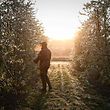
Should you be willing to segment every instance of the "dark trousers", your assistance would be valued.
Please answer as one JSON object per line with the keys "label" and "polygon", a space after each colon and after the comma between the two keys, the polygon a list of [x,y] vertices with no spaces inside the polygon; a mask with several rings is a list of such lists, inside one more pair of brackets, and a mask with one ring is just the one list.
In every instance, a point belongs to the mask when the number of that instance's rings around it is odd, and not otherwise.
{"label": "dark trousers", "polygon": [[50,90],[52,88],[51,85],[49,78],[47,74],[48,73],[48,69],[44,69],[40,70],[41,81],[42,81],[43,90],[46,90],[47,85],[47,83]]}

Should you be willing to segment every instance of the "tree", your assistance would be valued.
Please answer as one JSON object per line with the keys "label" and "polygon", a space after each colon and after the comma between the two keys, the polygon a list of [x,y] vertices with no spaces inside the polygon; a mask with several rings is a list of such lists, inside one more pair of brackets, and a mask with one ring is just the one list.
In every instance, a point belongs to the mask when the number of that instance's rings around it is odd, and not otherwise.
{"label": "tree", "polygon": [[34,65],[31,63],[33,63],[32,60],[35,55],[34,49],[36,41],[38,41],[42,39],[43,37],[43,30],[38,20],[35,19],[31,1],[26,0],[28,1],[22,0],[5,0],[0,2],[0,51],[0,77],[0,95],[1,93],[0,100],[1,104],[0,109],[2,108],[8,110],[14,110],[22,105],[25,100],[27,92],[28,92],[26,88],[30,77],[31,77],[33,73],[36,73],[36,69]]}
{"label": "tree", "polygon": [[[83,14],[88,16],[88,19],[83,23],[81,28],[76,38],[75,45],[75,58],[76,62],[80,62],[79,63],[79,68],[84,68],[85,71],[89,71],[86,73],[90,74],[87,76],[91,76],[89,78],[91,79],[93,75],[94,82],[96,80],[101,80],[102,83],[108,83],[108,82],[110,78],[110,72],[109,74],[110,68],[109,64],[110,60],[110,55],[109,48],[110,46],[109,41],[110,33],[109,29],[110,25],[110,14],[109,16],[110,10],[110,1],[108,0],[103,0],[93,1],[93,0],[89,3],[85,4],[84,8],[85,14]],[[74,64],[78,65],[76,63]]]}

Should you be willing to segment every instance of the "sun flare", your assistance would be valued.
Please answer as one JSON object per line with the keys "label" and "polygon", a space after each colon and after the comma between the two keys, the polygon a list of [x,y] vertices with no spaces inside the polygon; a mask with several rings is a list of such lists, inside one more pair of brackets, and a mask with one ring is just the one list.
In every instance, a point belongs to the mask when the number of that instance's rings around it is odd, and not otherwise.
{"label": "sun flare", "polygon": [[58,40],[68,40],[73,39],[73,37],[69,37],[61,36],[52,36],[50,37],[49,38],[49,39]]}

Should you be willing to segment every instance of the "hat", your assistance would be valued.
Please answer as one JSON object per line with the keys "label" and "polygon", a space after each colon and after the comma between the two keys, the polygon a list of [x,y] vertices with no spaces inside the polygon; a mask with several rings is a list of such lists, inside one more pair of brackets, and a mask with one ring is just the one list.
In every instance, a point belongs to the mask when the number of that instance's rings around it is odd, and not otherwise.
{"label": "hat", "polygon": [[47,46],[47,42],[41,42],[40,44],[43,46]]}

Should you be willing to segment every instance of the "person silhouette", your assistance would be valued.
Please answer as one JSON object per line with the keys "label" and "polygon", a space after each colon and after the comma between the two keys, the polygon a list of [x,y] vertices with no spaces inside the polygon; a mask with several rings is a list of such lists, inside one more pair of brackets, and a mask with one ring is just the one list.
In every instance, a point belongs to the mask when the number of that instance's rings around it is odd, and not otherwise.
{"label": "person silhouette", "polygon": [[50,91],[52,88],[49,78],[47,74],[48,74],[48,70],[50,66],[51,55],[51,51],[47,48],[47,43],[45,42],[40,43],[41,45],[41,50],[38,55],[38,57],[33,61],[36,63],[38,63],[39,61],[40,74],[41,79],[42,83],[42,90],[41,88],[42,92],[46,92],[47,90],[47,83]]}

